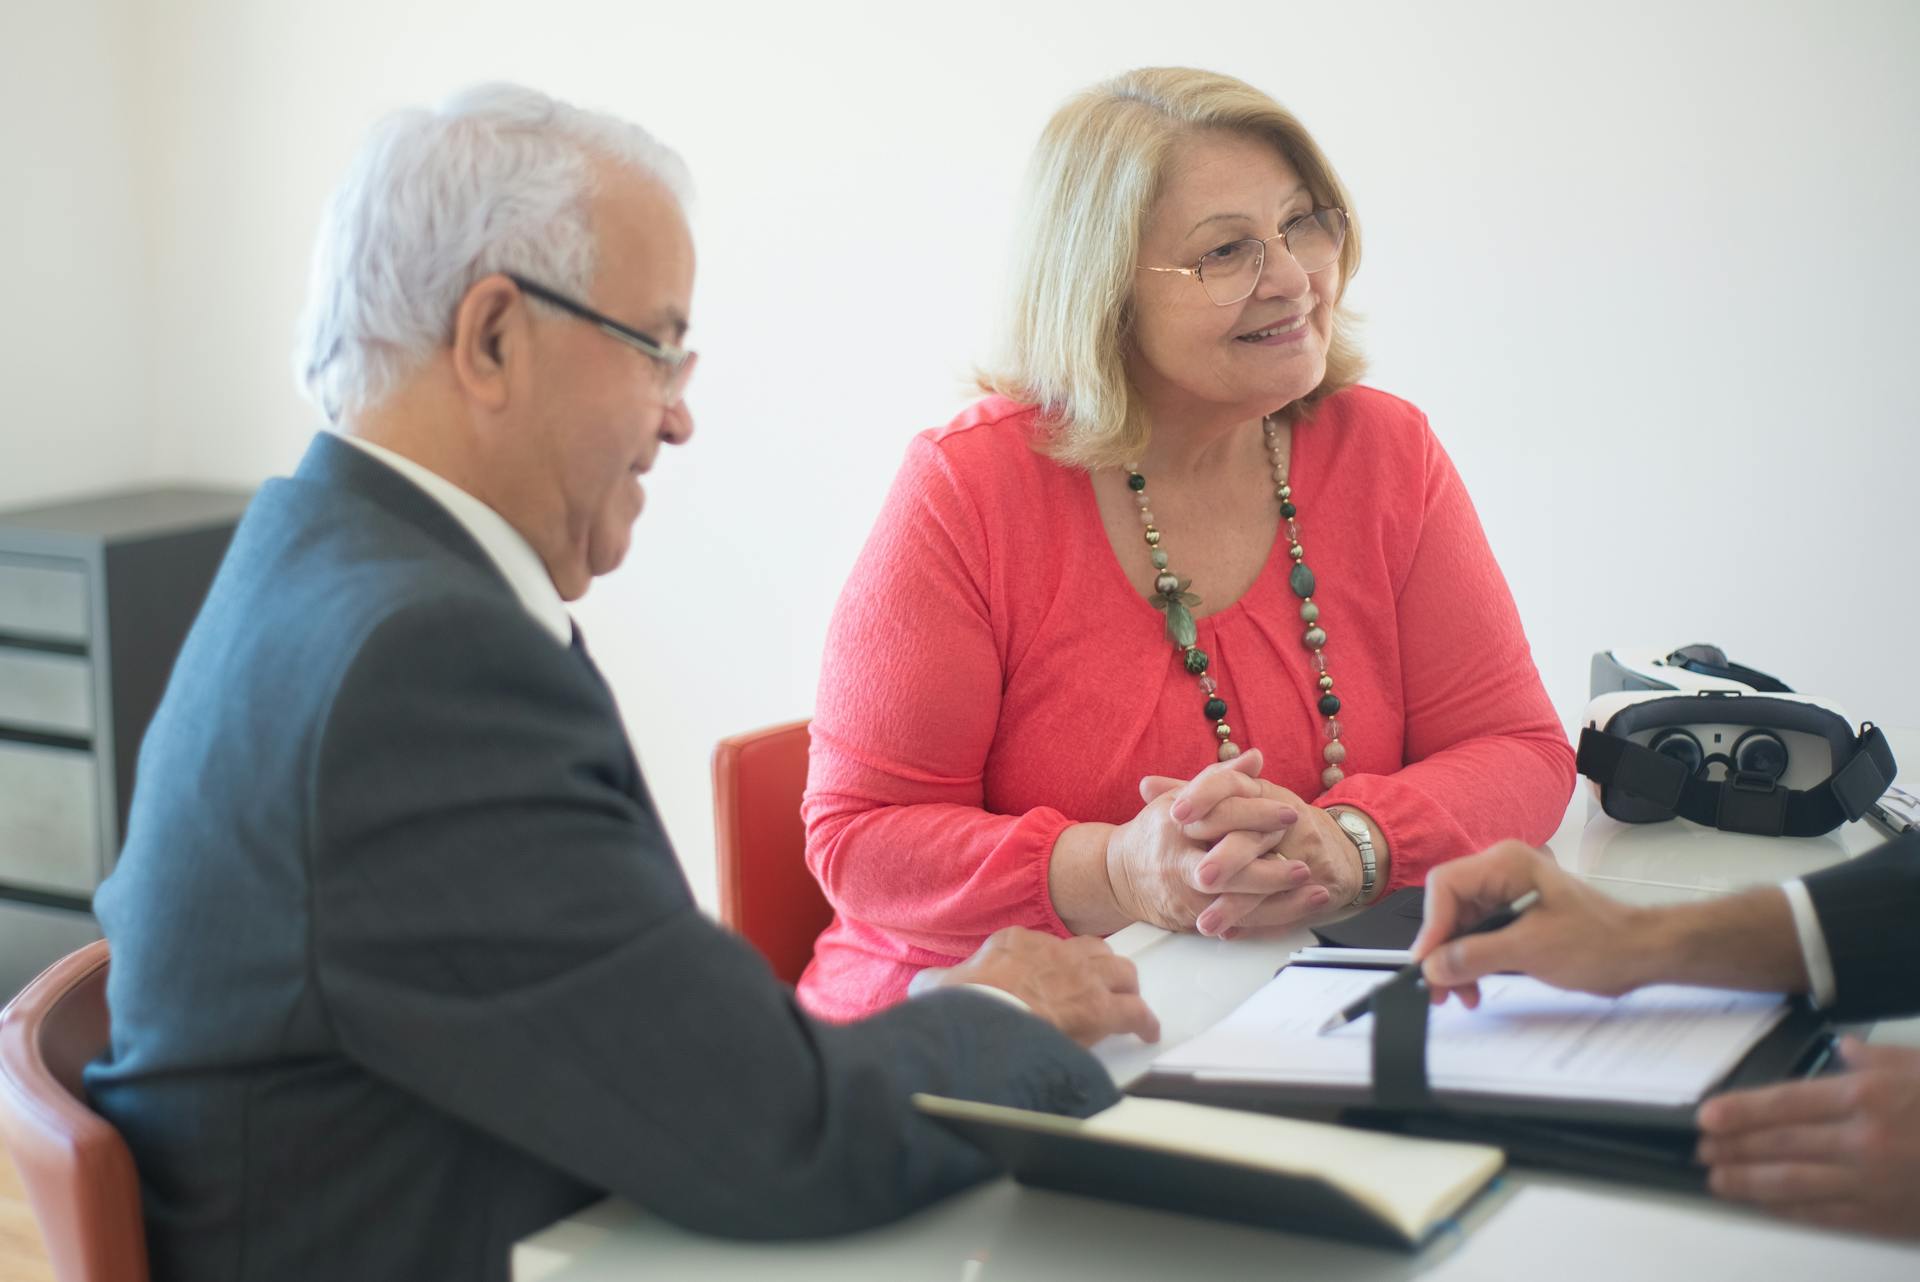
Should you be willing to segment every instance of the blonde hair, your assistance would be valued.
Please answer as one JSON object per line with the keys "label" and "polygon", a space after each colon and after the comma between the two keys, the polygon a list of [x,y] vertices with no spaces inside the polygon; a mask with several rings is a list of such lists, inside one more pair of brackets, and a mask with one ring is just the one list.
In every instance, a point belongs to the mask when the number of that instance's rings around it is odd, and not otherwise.
{"label": "blonde hair", "polygon": [[[1016,242],[1011,313],[1004,354],[978,377],[981,390],[1040,405],[1050,433],[1047,451],[1062,463],[1092,469],[1135,460],[1148,441],[1151,426],[1125,370],[1141,230],[1177,141],[1199,130],[1224,130],[1269,142],[1295,168],[1317,203],[1346,209],[1350,225],[1340,253],[1341,295],[1360,264],[1360,236],[1350,197],[1317,144],[1297,119],[1266,94],[1231,76],[1185,68],[1148,68],[1131,71],[1077,95],[1053,115],[1030,162],[1026,213]],[[1356,319],[1336,301],[1324,375],[1317,387],[1277,413],[1292,422],[1317,402],[1360,379],[1365,364],[1353,335]]]}

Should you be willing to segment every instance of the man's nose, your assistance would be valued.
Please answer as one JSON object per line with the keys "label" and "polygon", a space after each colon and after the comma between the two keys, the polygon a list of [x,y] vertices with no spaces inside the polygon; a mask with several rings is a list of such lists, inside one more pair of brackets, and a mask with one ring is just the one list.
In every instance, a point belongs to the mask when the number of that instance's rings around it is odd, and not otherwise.
{"label": "man's nose", "polygon": [[693,433],[694,422],[687,401],[683,398],[675,404],[664,411],[660,431],[661,440],[668,444],[683,445],[689,441]]}

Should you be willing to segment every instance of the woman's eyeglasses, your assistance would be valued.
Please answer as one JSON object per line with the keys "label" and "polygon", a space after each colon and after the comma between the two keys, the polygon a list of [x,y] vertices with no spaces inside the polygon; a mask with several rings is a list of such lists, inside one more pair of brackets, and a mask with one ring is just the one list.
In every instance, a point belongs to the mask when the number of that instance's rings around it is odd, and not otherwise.
{"label": "woman's eyeglasses", "polygon": [[1198,279],[1215,305],[1231,305],[1247,299],[1255,289],[1263,271],[1267,245],[1278,239],[1302,270],[1310,275],[1336,263],[1347,231],[1348,217],[1343,209],[1322,206],[1291,220],[1274,237],[1242,239],[1214,248],[1189,267],[1141,266],[1139,270],[1187,275]]}

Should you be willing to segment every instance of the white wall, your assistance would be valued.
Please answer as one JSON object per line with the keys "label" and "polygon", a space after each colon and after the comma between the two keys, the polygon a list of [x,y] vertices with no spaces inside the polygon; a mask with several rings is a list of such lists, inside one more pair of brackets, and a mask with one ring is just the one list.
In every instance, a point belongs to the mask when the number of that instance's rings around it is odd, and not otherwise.
{"label": "white wall", "polygon": [[148,144],[137,123],[138,71],[131,0],[66,0],[59,4],[9,3],[0,8],[0,390],[5,407],[0,429],[0,508],[145,479],[150,474],[154,449],[153,422],[144,405],[152,348],[138,161]]}
{"label": "white wall", "polygon": [[[1053,107],[1073,89],[1134,64],[1183,62],[1237,73],[1278,95],[1313,127],[1354,191],[1368,252],[1351,297],[1367,315],[1375,383],[1424,405],[1461,466],[1514,588],[1552,695],[1568,718],[1584,703],[1588,654],[1603,646],[1709,640],[1880,721],[1920,727],[1920,695],[1904,657],[1920,631],[1912,499],[1920,467],[1910,384],[1920,266],[1908,220],[1919,205],[1920,8],[1908,3],[1331,4],[977,3],[925,12],[902,4],[637,5],[619,0],[334,0],[326,5],[181,0],[149,4],[82,58],[98,65],[130,30],[141,51],[135,169],[151,249],[142,322],[153,364],[141,425],[155,445],[150,472],[249,481],[291,465],[312,422],[291,391],[287,352],[320,201],[373,117],[480,78],[509,77],[639,119],[685,152],[698,178],[697,437],[656,474],[630,565],[582,603],[580,619],[620,695],[660,804],[703,895],[711,888],[707,753],[717,736],[808,712],[827,615],[912,431],[943,421],[963,401],[966,369],[988,350],[1014,196],[1027,149]],[[102,336],[61,323],[39,338],[29,397],[61,408],[69,369],[94,367]],[[81,168],[127,166],[126,140],[87,115],[50,122]],[[49,490],[101,462],[91,446],[40,465]],[[90,292],[105,270],[69,257],[61,266]],[[39,326],[34,306],[15,299],[6,323]],[[100,417],[74,401],[68,432]],[[33,134],[9,120],[8,155]],[[2,262],[32,253],[0,237]]]}

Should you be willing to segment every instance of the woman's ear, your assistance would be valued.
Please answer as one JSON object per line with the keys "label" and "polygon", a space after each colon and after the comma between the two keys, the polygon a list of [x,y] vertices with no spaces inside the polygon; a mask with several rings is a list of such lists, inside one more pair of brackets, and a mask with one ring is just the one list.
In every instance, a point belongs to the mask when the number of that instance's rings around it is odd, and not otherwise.
{"label": "woman's ear", "polygon": [[526,327],[525,297],[507,276],[496,274],[482,278],[469,289],[455,312],[452,340],[452,361],[455,378],[466,398],[486,409],[498,411],[508,403],[512,381],[523,365],[529,338]]}

